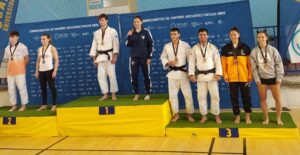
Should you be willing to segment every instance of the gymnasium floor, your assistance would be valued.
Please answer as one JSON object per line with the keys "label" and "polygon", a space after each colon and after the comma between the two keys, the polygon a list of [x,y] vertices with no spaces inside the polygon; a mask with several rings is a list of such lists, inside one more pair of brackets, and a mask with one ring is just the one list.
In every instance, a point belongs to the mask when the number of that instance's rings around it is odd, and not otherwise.
{"label": "gymnasium floor", "polygon": [[[227,154],[268,155],[293,155],[300,154],[300,139],[257,139],[227,138],[210,138],[188,137],[176,137],[178,138],[170,137],[59,137],[43,138],[21,137],[0,137],[0,155],[32,155],[36,154],[47,155],[59,155],[63,154],[72,155],[93,155],[104,154],[129,155],[146,154],[144,155],[179,154],[212,154],[216,155]],[[298,127],[300,126],[300,108],[293,109],[292,107],[290,113]]]}

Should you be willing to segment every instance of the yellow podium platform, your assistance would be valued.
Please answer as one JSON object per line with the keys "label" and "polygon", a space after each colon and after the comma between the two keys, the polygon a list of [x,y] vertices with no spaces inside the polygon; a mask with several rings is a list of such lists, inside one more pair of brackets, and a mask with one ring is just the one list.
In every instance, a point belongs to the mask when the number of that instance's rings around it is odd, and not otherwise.
{"label": "yellow podium platform", "polygon": [[[214,116],[209,115],[209,121],[201,125],[198,121],[191,123],[184,120],[180,120],[174,123],[170,123],[166,128],[166,137],[184,137],[188,136],[207,137],[220,137],[235,138],[233,137],[240,138],[299,138],[299,131],[297,127],[293,121],[290,115],[286,112],[282,113],[282,119],[285,124],[282,126],[277,125],[275,121],[271,119],[269,125],[262,125],[262,113],[255,112],[251,114],[252,116],[252,124],[248,125],[243,122],[239,124],[234,124],[233,121],[234,117],[232,113],[227,112],[225,113],[221,113],[221,118],[223,118],[223,124],[216,124],[214,121]],[[194,114],[193,116],[198,120],[200,119],[200,114]],[[271,113],[269,118],[275,118],[275,113]],[[243,118],[245,116],[240,116]]]}
{"label": "yellow podium platform", "polygon": [[29,108],[24,112],[7,112],[9,108],[1,108],[0,111],[1,111],[1,115],[0,120],[1,118],[2,122],[0,126],[0,136],[20,136],[41,137],[45,137],[58,136],[57,125],[55,113],[51,112],[36,112],[36,108]]}
{"label": "yellow podium platform", "polygon": [[165,136],[165,127],[170,122],[171,114],[167,95],[152,95],[151,101],[138,100],[140,101],[132,101],[130,96],[119,96],[117,101],[108,100],[99,102],[97,97],[84,97],[69,103],[57,109],[57,127],[60,134],[64,136]]}

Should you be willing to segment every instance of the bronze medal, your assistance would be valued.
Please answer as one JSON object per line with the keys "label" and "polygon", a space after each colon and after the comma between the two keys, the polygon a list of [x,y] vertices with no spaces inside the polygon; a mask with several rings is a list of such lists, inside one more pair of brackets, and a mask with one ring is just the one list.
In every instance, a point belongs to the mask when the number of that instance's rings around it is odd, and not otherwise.
{"label": "bronze medal", "polygon": [[234,64],[238,64],[238,61],[236,57],[234,60]]}
{"label": "bronze medal", "polygon": [[178,41],[176,49],[175,49],[174,45],[175,46],[173,42],[172,41],[173,52],[175,57],[174,60],[175,64],[179,63],[178,62],[177,53],[178,53],[179,41]]}
{"label": "bronze medal", "polygon": [[203,52],[201,45],[201,43],[199,43],[200,50],[202,55],[203,59],[202,58],[203,63],[206,63],[206,54],[208,43],[206,43],[205,48],[205,49]]}
{"label": "bronze medal", "polygon": [[175,57],[174,61],[177,65],[178,61],[178,59],[179,58]]}
{"label": "bronze medal", "polygon": [[12,45],[10,43],[10,48],[9,48],[11,56],[10,60],[13,61],[13,57],[17,47],[19,43],[18,41],[15,45],[15,47],[12,53],[12,50],[11,52]]}

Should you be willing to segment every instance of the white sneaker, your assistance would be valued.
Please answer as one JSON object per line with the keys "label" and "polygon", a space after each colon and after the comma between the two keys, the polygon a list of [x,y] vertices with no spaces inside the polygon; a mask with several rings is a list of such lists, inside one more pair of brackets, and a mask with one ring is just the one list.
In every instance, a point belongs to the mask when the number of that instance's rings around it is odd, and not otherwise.
{"label": "white sneaker", "polygon": [[146,95],[144,99],[145,100],[150,100],[150,95]]}

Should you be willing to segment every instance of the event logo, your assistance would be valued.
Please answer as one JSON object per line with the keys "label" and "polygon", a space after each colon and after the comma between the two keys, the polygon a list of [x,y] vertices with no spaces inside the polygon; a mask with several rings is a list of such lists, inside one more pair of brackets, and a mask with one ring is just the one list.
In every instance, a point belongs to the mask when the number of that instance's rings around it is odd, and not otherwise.
{"label": "event logo", "polygon": [[292,44],[293,51],[299,56],[300,56],[300,29],[298,29],[293,36],[291,44]]}
{"label": "event logo", "polygon": [[178,23],[172,22],[170,25],[171,28],[175,27],[180,28],[187,28],[188,27],[188,23],[182,22],[184,23]]}

